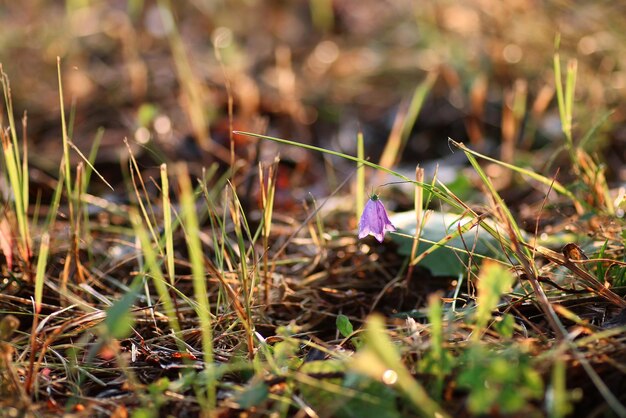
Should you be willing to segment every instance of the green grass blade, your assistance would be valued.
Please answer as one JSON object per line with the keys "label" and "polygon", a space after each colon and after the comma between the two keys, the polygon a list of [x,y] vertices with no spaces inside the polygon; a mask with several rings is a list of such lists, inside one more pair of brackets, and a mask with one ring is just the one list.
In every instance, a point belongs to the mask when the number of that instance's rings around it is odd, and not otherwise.
{"label": "green grass blade", "polygon": [[564,124],[564,129],[567,137],[569,137],[570,143],[572,140],[572,131],[573,111],[577,69],[577,60],[570,60],[568,64],[566,76],[565,95],[564,101],[565,109],[565,114],[566,120],[562,121]]}
{"label": "green grass blade", "polygon": [[590,141],[593,139],[596,133],[601,126],[605,124],[609,117],[615,113],[615,110],[610,110],[604,112],[598,121],[596,121],[590,129],[586,133],[579,143],[579,148],[585,149]]}
{"label": "green grass blade", "polygon": [[411,132],[420,113],[425,100],[437,79],[437,73],[429,73],[425,80],[420,83],[415,89],[408,110],[402,129],[401,137],[402,139],[402,149],[404,148]]}
{"label": "green grass blade", "polygon": [[[365,168],[363,164],[359,163],[357,166],[356,177],[356,207],[356,218],[358,222],[362,213],[364,209],[365,201]],[[357,158],[363,161],[365,157],[364,150],[364,142],[363,133],[359,130],[357,137]]]}
{"label": "green grass blade", "polygon": [[539,182],[553,189],[557,192],[567,197],[577,204],[582,205],[578,198],[577,198],[559,182],[553,179],[548,178],[533,171],[510,164],[504,162],[493,158],[470,149],[463,144],[450,139],[449,138],[450,143],[464,152],[468,155],[473,155],[485,160],[495,163]]}
{"label": "green grass blade", "polygon": [[42,235],[38,256],[35,279],[35,309],[38,314],[40,312],[43,293],[43,288],[50,245],[50,236],[47,232]]}
{"label": "green grass blade", "polygon": [[199,233],[199,226],[196,211],[195,200],[186,165],[178,165],[178,176],[180,191],[180,200],[182,208],[182,216],[191,265],[194,296],[197,302],[196,312],[199,318],[204,359],[207,375],[207,386],[208,408],[214,408],[216,403],[215,383],[213,373],[214,364],[213,349],[213,336],[211,314],[205,275],[204,258]]}
{"label": "green grass blade", "polygon": [[[70,206],[73,206],[72,179],[71,172],[71,166],[69,150],[70,148],[65,112],[61,71],[61,61],[60,57],[57,57],[57,72],[58,78],[59,98],[62,129],[62,143],[64,163],[64,175],[66,188]],[[72,223],[72,230],[74,230],[73,225],[74,219],[69,219]]]}

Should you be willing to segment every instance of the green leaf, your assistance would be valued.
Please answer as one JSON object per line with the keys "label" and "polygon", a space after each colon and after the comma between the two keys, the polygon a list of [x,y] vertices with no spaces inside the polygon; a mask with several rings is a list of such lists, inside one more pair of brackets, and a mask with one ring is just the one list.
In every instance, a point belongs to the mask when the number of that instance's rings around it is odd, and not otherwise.
{"label": "green leaf", "polygon": [[151,103],[145,103],[141,104],[137,113],[137,122],[139,126],[145,127],[149,125],[155,118],[158,114],[158,107]]}
{"label": "green leaf", "polygon": [[139,408],[132,412],[131,418],[152,418],[156,416],[157,416],[156,411],[153,410],[149,408]]}
{"label": "green leaf", "polygon": [[[326,378],[316,378],[310,377],[304,381],[300,380],[298,385],[301,395],[306,402],[322,415],[329,416],[336,416],[336,411],[349,400],[349,396],[343,396],[342,377]],[[345,365],[338,360],[321,360],[304,363],[299,371],[309,376],[326,374],[341,373],[345,372]]]}
{"label": "green leaf", "polygon": [[502,294],[510,289],[514,279],[510,271],[503,266],[494,262],[485,262],[481,269],[478,282],[478,293],[476,317],[476,325],[477,329],[474,335],[476,339],[480,338],[480,331],[486,327],[491,317],[491,313],[497,306]]}
{"label": "green leaf", "polygon": [[140,283],[139,275],[132,283],[130,290],[118,301],[108,308],[106,317],[104,324],[110,336],[118,339],[127,337],[130,333],[134,324],[134,318],[130,311],[131,308],[138,294],[138,286]]}
{"label": "green leaf", "polygon": [[236,398],[236,402],[238,403],[241,408],[246,409],[259,405],[265,401],[266,401],[269,395],[269,390],[266,384],[261,380],[254,380],[245,387],[244,391],[239,394]]}
{"label": "green leaf", "polygon": [[357,418],[398,418],[402,416],[397,409],[395,392],[387,386],[381,383],[360,375],[348,374],[344,382],[344,386],[355,390],[362,394],[362,398],[356,397],[352,398],[337,411],[336,417]]}
{"label": "green leaf", "polygon": [[148,391],[153,395],[159,395],[161,394],[168,389],[170,384],[170,380],[168,378],[164,377],[163,377],[150,384],[148,387]]}
{"label": "green leaf", "polygon": [[439,401],[442,397],[445,377],[452,371],[455,360],[453,356],[444,346],[443,317],[443,309],[440,297],[434,294],[429,297],[429,303],[428,316],[431,329],[430,348],[424,355],[418,366],[419,370],[434,376],[436,381],[430,386],[431,395]]}
{"label": "green leaf", "polygon": [[515,322],[513,315],[506,313],[501,317],[497,319],[494,325],[495,330],[503,337],[507,338],[511,338],[513,334],[514,330]]}
{"label": "green leaf", "polygon": [[469,410],[475,414],[485,414],[495,407],[500,411],[507,414],[513,414],[521,410],[530,400],[541,398],[543,394],[543,382],[540,375],[534,368],[529,356],[518,348],[513,346],[498,352],[488,348],[481,344],[476,344],[468,349],[463,355],[462,362],[463,366],[457,381],[458,386],[469,390],[468,403]]}
{"label": "green leaf", "polygon": [[273,355],[275,363],[280,367],[288,367],[295,370],[299,365],[300,360],[296,354],[299,349],[299,345],[296,340],[290,338],[286,338],[286,339],[277,343],[273,347]]}
{"label": "green leaf", "polygon": [[337,328],[341,335],[346,338],[353,334],[354,330],[353,331],[353,326],[350,321],[348,317],[342,314],[341,314],[337,316],[336,323]]}

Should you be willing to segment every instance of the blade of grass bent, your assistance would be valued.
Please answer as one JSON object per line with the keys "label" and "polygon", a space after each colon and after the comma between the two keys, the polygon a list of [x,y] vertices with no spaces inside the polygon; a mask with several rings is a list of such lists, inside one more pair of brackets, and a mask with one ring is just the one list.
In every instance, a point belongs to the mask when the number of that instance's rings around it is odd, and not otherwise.
{"label": "blade of grass bent", "polygon": [[443,201],[458,209],[463,209],[461,205],[439,188],[426,183],[418,183],[418,182],[390,169],[364,159],[360,158],[336,151],[330,150],[315,146],[284,139],[249,132],[239,131],[234,131],[234,133],[272,141],[298,147],[340,157],[382,171],[398,178],[408,183],[417,185],[432,193]]}
{"label": "blade of grass bent", "polygon": [[[114,192],[114,189],[109,182],[107,182],[105,178],[97,171],[92,163],[91,159],[91,152],[89,158],[85,156],[75,144],[70,140],[68,140],[69,146],[84,160],[87,165],[89,169],[89,176],[85,177],[83,184],[88,185],[88,179],[93,171],[102,181],[106,185]],[[87,171],[84,172],[87,173]]]}
{"label": "blade of grass bent", "polygon": [[569,198],[577,205],[581,205],[580,201],[568,190],[560,183],[553,179],[548,178],[533,171],[512,165],[472,150],[467,147],[462,143],[457,142],[450,138],[449,137],[449,142],[467,154],[471,154],[482,159],[495,163],[518,173],[529,177],[547,186],[551,186],[557,192]]}

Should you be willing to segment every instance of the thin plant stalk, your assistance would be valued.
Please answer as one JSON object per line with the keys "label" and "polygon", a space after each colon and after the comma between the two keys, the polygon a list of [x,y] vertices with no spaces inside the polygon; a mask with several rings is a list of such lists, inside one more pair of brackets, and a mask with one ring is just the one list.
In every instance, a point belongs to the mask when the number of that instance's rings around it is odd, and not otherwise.
{"label": "thin plant stalk", "polygon": [[[423,215],[423,189],[416,185],[414,189],[414,209],[416,217],[416,226],[415,233],[416,239],[413,241],[412,246],[410,259],[412,260],[416,258],[417,251],[419,246],[419,238],[421,234]],[[424,183],[424,169],[417,166],[415,174],[416,182],[420,183]],[[410,262],[406,276],[406,284],[408,285],[414,269],[414,264]]]}
{"label": "thin plant stalk", "polygon": [[570,154],[573,147],[573,143],[571,133],[571,123],[570,114],[567,113],[567,109],[572,107],[565,104],[565,96],[563,90],[561,63],[560,55],[558,51],[560,42],[560,37],[558,34],[555,39],[555,53],[553,57],[553,62],[555,81],[556,93],[559,113],[563,132],[564,132]]}
{"label": "thin plant stalk", "polygon": [[[54,227],[62,193],[63,178],[58,180],[51,202],[45,223],[44,230],[46,231],[42,236],[38,258],[35,280],[35,297],[36,307],[41,305],[43,290],[43,286],[45,278],[45,268],[47,264],[47,256],[49,248],[49,239]],[[61,175],[64,173],[60,170]],[[39,312],[38,308],[35,312]]]}
{"label": "thin plant stalk", "polygon": [[76,168],[75,184],[73,189],[75,194],[75,200],[76,204],[75,208],[77,216],[73,224],[72,243],[73,256],[75,261],[77,276],[80,283],[84,283],[86,281],[85,272],[86,270],[82,264],[80,257],[80,245],[79,240],[84,238],[81,228],[82,224],[80,215],[81,211],[81,203],[82,189],[81,185],[83,181],[84,171],[84,166],[81,161]]}
{"label": "thin plant stalk", "polygon": [[167,166],[165,163],[160,166],[161,186],[163,213],[163,234],[165,238],[165,253],[167,273],[169,281],[172,286],[174,285],[175,271],[173,235],[171,205],[169,194],[169,183],[167,170]]}
{"label": "thin plant stalk", "polygon": [[[29,184],[30,186],[29,177],[28,150],[27,125],[27,116],[25,111],[22,120],[22,130],[23,134],[22,141],[22,163],[20,172],[22,181],[22,185],[21,194],[23,202],[23,206],[26,211],[24,218],[27,219],[28,215],[29,201]],[[28,244],[27,249],[27,255],[31,257],[30,248],[31,242],[30,233],[30,229],[26,227],[26,240]]]}
{"label": "thin plant stalk", "polygon": [[563,83],[561,60],[558,50],[560,39],[559,35],[555,40],[555,53],[553,57],[553,62],[557,100],[562,130],[564,134],[566,143],[566,148],[569,154],[574,170],[577,174],[581,174],[581,168],[577,160],[575,147],[572,132],[573,108],[577,68],[577,60],[571,60],[568,64],[567,68],[565,86]]}
{"label": "thin plant stalk", "polygon": [[323,249],[326,245],[326,240],[324,236],[324,232],[325,230],[323,218],[321,214],[315,198],[312,195],[311,198],[315,215],[315,224],[316,228],[311,228],[312,232],[312,236],[316,245],[320,247],[320,251],[323,251]]}

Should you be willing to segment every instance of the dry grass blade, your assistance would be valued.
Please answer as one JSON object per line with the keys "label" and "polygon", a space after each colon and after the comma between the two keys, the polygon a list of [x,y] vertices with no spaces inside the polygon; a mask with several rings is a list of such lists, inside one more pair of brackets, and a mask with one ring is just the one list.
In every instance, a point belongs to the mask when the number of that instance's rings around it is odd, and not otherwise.
{"label": "dry grass blade", "polygon": [[597,279],[588,272],[580,267],[581,266],[572,259],[563,254],[559,253],[542,246],[537,246],[533,248],[537,253],[545,257],[549,260],[557,264],[565,267],[575,274],[582,284],[589,289],[603,298],[615,305],[621,308],[626,308],[626,301],[608,288],[607,288],[597,281]]}

